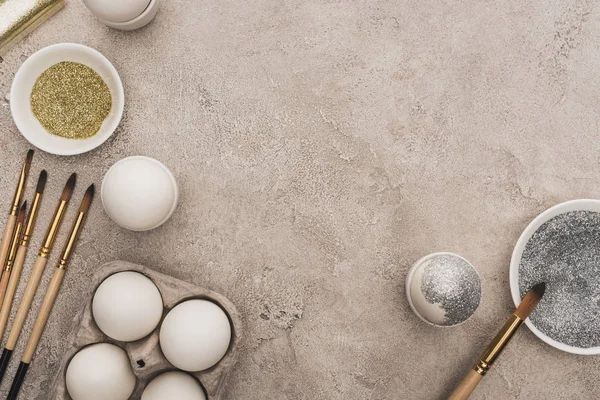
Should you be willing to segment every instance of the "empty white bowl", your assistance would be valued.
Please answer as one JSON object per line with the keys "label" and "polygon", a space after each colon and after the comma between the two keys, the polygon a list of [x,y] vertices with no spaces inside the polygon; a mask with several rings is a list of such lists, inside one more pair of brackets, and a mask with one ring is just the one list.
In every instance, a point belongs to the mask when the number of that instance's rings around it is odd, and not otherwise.
{"label": "empty white bowl", "polygon": [[[124,107],[124,92],[121,80],[116,70],[109,60],[96,50],[80,44],[68,43],[64,43],[49,46],[35,53],[24,62],[16,74],[12,85],[10,97],[11,112],[16,125],[23,136],[34,146],[46,152],[58,155],[72,155],[84,153],[92,150],[104,143],[115,131],[121,120]],[[101,76],[109,88],[112,98],[112,108],[97,134],[87,139],[68,139],[53,135],[47,132],[34,115],[30,105],[30,95],[37,78],[50,67],[58,63],[66,61],[81,63],[91,68]]]}
{"label": "empty white bowl", "polygon": [[[600,212],[600,200],[580,199],[565,202],[552,207],[537,216],[525,229],[518,240],[513,252],[510,265],[510,285],[512,297],[516,307],[520,304],[521,298],[519,288],[519,266],[521,262],[521,258],[528,242],[539,228],[545,223],[551,219],[561,214],[574,211],[589,211]],[[586,355],[593,355],[600,354],[600,347],[581,348],[572,346],[556,341],[537,329],[530,319],[526,319],[525,322],[529,329],[540,339],[550,345],[560,350],[575,354]]]}

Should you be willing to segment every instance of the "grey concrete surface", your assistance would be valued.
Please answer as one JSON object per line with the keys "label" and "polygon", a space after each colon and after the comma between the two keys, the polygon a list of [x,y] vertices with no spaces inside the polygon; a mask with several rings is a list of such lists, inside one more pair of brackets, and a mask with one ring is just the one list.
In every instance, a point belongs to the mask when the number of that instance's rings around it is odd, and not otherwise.
{"label": "grey concrete surface", "polygon": [[[99,149],[81,156],[65,158],[37,153],[33,170],[48,169],[51,180],[33,245],[38,246],[61,186],[72,171],[80,173],[79,199],[87,182],[98,182],[111,164],[126,156],[140,154],[155,157],[171,168],[181,184],[181,206],[167,225],[147,233],[127,232],[110,221],[97,201],[23,390],[22,399],[44,399],[71,327],[71,319],[90,289],[90,276],[99,265],[116,258],[139,263],[227,295],[243,313],[246,333],[241,360],[227,381],[228,400],[290,399],[438,399],[447,394],[512,310],[507,270],[512,248],[527,223],[544,209],[564,200],[600,196],[598,121],[600,93],[600,11],[591,0],[531,1],[345,0],[164,1],[155,21],[144,29],[130,33],[109,30],[89,15],[80,0],[70,0],[66,8],[8,53],[0,66],[0,91],[3,99],[20,64],[37,49],[58,42],[79,42],[100,50],[116,65],[126,86],[126,115],[116,135]],[[472,398],[478,399],[599,399],[600,358],[569,355],[545,345],[524,328]],[[476,265],[483,280],[483,299],[473,319],[458,328],[438,329],[425,325],[411,312],[404,295],[404,278],[412,262],[431,251],[455,251]],[[28,146],[12,122],[7,100],[0,108],[0,204],[9,204],[18,167]],[[34,255],[31,251],[24,274],[29,272]],[[1,385],[0,396],[6,394],[9,378]],[[50,267],[43,281],[44,289],[50,277]]]}

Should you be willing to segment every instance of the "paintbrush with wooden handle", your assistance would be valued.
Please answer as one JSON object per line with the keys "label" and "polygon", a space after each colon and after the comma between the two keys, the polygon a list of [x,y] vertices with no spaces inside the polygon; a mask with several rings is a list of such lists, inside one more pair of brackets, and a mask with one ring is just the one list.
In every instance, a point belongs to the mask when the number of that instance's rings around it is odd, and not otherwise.
{"label": "paintbrush with wooden handle", "polygon": [[17,220],[17,216],[21,202],[25,189],[27,179],[31,165],[34,153],[34,150],[29,150],[27,154],[26,159],[22,167],[13,200],[0,245],[0,265],[4,266],[7,258],[15,227]]}
{"label": "paintbrush with wooden handle", "polygon": [[20,240],[25,224],[26,211],[28,202],[24,201],[18,213],[17,222],[9,250],[8,256],[4,266],[3,272],[0,281],[0,308],[4,302],[4,300],[12,270]]}
{"label": "paintbrush with wooden handle", "polygon": [[23,236],[21,240],[12,266],[12,270],[2,305],[0,309],[0,338],[3,336],[10,314],[16,290],[20,280],[22,269],[28,249],[30,239],[34,229],[42,197],[45,189],[47,178],[47,174],[44,169],[40,174],[37,185],[36,190],[24,229]]}
{"label": "paintbrush with wooden handle", "polygon": [[49,255],[52,249],[76,183],[76,174],[72,174],[64,188],[60,200],[45,237],[44,241],[34,265],[14,320],[6,343],[0,359],[0,382],[2,380],[13,352],[16,346],[22,328],[27,316],[47,263]]}
{"label": "paintbrush with wooden handle", "polygon": [[43,301],[18,369],[6,400],[15,400],[18,394],[34,355],[49,316],[56,299],[68,265],[84,225],[95,191],[93,184],[87,189],[65,246],[60,260],[55,270]]}
{"label": "paintbrush with wooden handle", "polygon": [[475,389],[490,368],[522,324],[534,310],[542,298],[545,292],[546,283],[539,283],[531,288],[527,293],[515,311],[481,356],[474,366],[463,379],[459,385],[450,396],[448,400],[463,400],[467,399]]}

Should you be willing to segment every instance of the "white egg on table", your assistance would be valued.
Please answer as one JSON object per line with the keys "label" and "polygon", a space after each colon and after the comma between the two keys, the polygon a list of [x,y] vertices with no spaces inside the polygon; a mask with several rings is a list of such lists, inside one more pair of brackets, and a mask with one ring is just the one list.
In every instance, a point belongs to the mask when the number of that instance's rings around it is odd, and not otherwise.
{"label": "white egg on table", "polygon": [[84,0],[84,3],[91,13],[108,26],[122,30],[132,30],[140,28],[148,24],[155,16],[159,7],[159,0]]}
{"label": "white egg on table", "polygon": [[186,373],[178,371],[170,371],[162,374],[155,378],[147,385],[142,394],[141,400],[207,400],[204,391],[199,383],[192,377]]}
{"label": "white egg on table", "polygon": [[140,273],[131,271],[124,271],[110,276],[103,281],[95,292],[92,303],[92,312],[94,320],[102,332],[113,339],[126,342],[138,340],[148,335],[159,325],[163,312],[163,302],[160,292],[152,280]]}
{"label": "white egg on table", "polygon": [[132,20],[138,16],[147,8],[150,1],[148,0],[130,0],[126,1],[118,0],[84,0],[84,3],[94,15],[103,20],[115,22],[124,22]]}
{"label": "white egg on table", "polygon": [[67,390],[72,400],[128,400],[135,387],[136,379],[125,351],[114,345],[106,343],[100,343],[85,347],[74,356],[67,367],[66,376]]}
{"label": "white egg on table", "polygon": [[182,370],[193,372],[207,369],[218,363],[226,353],[231,340],[231,327],[229,319],[223,310],[215,303],[205,300],[188,300],[174,307],[167,315],[162,324],[160,332],[160,344],[164,355],[171,364]]}
{"label": "white egg on table", "polygon": [[136,156],[123,159],[114,164],[105,175],[102,183],[101,196],[104,209],[112,220],[123,228],[135,231],[144,231],[156,228],[166,222],[174,212],[177,205],[179,193],[177,183],[173,175],[165,165],[154,159],[142,156]]}

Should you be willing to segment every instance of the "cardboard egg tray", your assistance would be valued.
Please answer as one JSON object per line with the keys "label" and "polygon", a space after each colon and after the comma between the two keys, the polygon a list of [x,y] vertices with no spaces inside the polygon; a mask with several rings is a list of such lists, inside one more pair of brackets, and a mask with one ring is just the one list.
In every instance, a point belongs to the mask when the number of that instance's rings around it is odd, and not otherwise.
{"label": "cardboard egg tray", "polygon": [[216,365],[205,371],[191,373],[204,387],[208,400],[222,400],[225,378],[235,363],[242,332],[242,325],[240,315],[229,300],[217,293],[154,271],[146,267],[122,261],[115,261],[103,265],[93,277],[94,289],[84,307],[74,319],[75,326],[69,338],[65,354],[56,377],[51,387],[51,399],[71,400],[66,388],[65,378],[67,366],[74,355],[85,346],[102,342],[114,344],[125,350],[129,357],[133,371],[137,378],[136,386],[130,399],[140,399],[145,386],[154,378],[164,372],[178,370],[163,356],[159,343],[159,331],[163,320],[149,336],[134,342],[122,342],[114,340],[103,334],[94,321],[92,314],[92,299],[97,288],[108,276],[125,271],[137,271],[149,277],[157,286],[162,296],[164,307],[163,319],[172,308],[183,301],[193,299],[202,299],[211,300],[225,310],[229,317],[232,328],[232,336],[229,348],[225,356]]}

